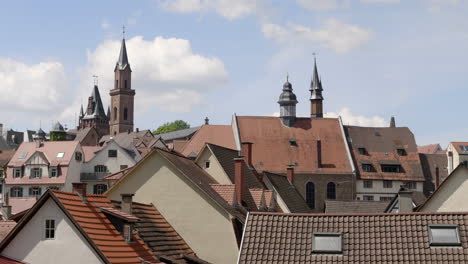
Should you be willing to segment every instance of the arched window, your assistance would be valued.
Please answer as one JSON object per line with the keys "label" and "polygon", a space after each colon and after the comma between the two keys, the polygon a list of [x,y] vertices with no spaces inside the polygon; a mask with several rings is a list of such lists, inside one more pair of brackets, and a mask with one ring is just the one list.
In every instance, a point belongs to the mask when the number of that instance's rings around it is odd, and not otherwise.
{"label": "arched window", "polygon": [[128,109],[126,108],[124,108],[123,119],[126,120],[127,120],[128,116]]}
{"label": "arched window", "polygon": [[117,119],[118,112],[117,107],[114,107],[114,121],[118,120]]}
{"label": "arched window", "polygon": [[332,182],[329,182],[327,185],[327,199],[330,200],[335,200],[336,198],[336,184]]}
{"label": "arched window", "polygon": [[308,205],[311,209],[314,209],[315,207],[315,187],[314,183],[310,182],[308,182],[306,186],[306,201]]}

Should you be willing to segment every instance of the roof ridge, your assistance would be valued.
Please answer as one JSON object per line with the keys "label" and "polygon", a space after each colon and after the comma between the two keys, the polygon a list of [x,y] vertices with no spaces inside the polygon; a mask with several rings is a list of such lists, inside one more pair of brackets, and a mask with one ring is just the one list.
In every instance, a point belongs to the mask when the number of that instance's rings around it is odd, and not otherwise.
{"label": "roof ridge", "polygon": [[321,216],[325,217],[351,216],[396,216],[419,215],[468,215],[468,212],[411,212],[389,213],[383,213],[385,212],[379,213],[292,213],[270,212],[263,212],[253,211],[248,213],[252,215],[270,215],[275,216],[273,215],[286,216],[309,216],[314,217]]}

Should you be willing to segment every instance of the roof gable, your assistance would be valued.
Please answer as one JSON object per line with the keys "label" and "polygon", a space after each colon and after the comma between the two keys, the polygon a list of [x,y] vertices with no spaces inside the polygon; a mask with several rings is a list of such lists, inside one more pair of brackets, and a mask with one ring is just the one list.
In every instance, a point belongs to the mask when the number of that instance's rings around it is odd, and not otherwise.
{"label": "roof gable", "polygon": [[[42,152],[46,156],[48,161],[51,163],[55,162],[59,165],[67,165],[73,160],[74,154],[80,143],[76,141],[45,141],[41,147],[37,147],[35,142],[23,142],[20,146],[11,160],[8,165],[16,167],[21,166],[36,152]],[[63,157],[58,157],[58,153],[63,153]]]}

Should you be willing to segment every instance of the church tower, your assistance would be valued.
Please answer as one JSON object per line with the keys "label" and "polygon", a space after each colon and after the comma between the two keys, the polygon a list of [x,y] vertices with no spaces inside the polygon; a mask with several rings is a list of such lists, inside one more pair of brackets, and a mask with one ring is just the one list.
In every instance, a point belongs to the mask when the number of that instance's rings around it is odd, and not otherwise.
{"label": "church tower", "polygon": [[323,99],[322,92],[323,90],[321,81],[319,77],[317,67],[316,60],[314,57],[314,70],[312,79],[310,87],[311,97],[310,96],[311,108],[311,117],[314,118],[322,118],[323,116]]}
{"label": "church tower", "polygon": [[285,84],[284,82],[282,93],[281,93],[279,98],[278,103],[280,106],[280,118],[283,124],[286,126],[290,127],[294,126],[296,119],[296,104],[298,103],[296,95],[293,92],[292,86],[287,76]]}
{"label": "church tower", "polygon": [[132,89],[131,82],[131,75],[132,71],[128,60],[125,39],[123,36],[119,57],[114,70],[115,75],[114,82],[114,88],[110,92],[111,99],[110,120],[110,136],[124,132],[133,131],[134,121],[134,102],[135,90]]}

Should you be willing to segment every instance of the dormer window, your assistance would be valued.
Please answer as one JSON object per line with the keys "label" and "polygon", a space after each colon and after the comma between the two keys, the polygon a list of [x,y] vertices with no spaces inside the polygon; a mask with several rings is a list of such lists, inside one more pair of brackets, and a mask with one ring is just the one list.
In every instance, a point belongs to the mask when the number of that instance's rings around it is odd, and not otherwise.
{"label": "dormer window", "polygon": [[40,179],[42,176],[42,168],[31,168],[30,174],[30,178],[35,179]]}
{"label": "dormer window", "polygon": [[375,170],[372,164],[364,163],[366,164],[362,164],[362,170],[365,172],[375,172]]}
{"label": "dormer window", "polygon": [[435,224],[433,225],[429,225],[430,246],[461,246],[461,243],[459,235],[459,230],[458,225],[443,225]]}
{"label": "dormer window", "polygon": [[50,169],[50,173],[49,177],[58,177],[58,169],[57,167],[53,167]]}
{"label": "dormer window", "polygon": [[368,155],[368,153],[366,149],[367,148],[361,147],[357,149],[359,150],[358,151],[360,155]]}
{"label": "dormer window", "polygon": [[381,168],[382,172],[387,173],[402,173],[404,172],[401,166],[402,165],[396,165],[384,164],[380,166],[382,167]]}
{"label": "dormer window", "polygon": [[315,232],[312,236],[312,251],[313,253],[322,254],[342,254],[342,244],[343,246],[342,238],[342,234],[340,233],[329,233]]}
{"label": "dormer window", "polygon": [[407,153],[405,149],[401,148],[397,149],[397,152],[399,156],[407,156]]}

